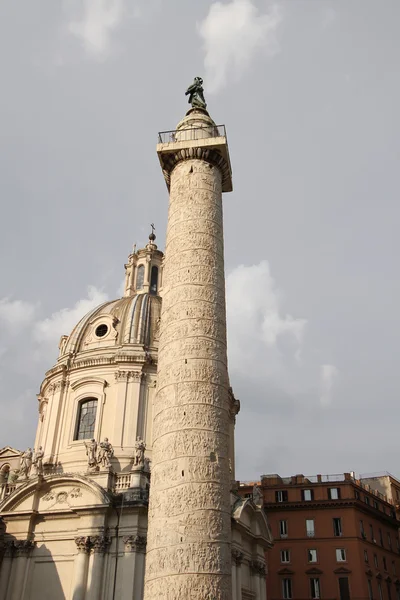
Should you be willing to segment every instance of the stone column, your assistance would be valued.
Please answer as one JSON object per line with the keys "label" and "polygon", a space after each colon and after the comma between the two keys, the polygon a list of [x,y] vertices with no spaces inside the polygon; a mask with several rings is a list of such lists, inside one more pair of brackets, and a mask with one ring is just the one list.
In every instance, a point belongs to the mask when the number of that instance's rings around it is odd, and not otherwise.
{"label": "stone column", "polygon": [[232,600],[236,600],[237,589],[236,576],[236,563],[234,559],[234,555],[232,551]]}
{"label": "stone column", "polygon": [[89,555],[91,548],[90,537],[78,537],[74,540],[77,546],[78,552],[75,559],[74,569],[73,592],[72,600],[84,600],[86,595],[87,575],[88,571]]}
{"label": "stone column", "polygon": [[260,560],[255,560],[250,563],[251,573],[252,571],[252,577],[254,584],[254,590],[256,594],[256,600],[265,600],[266,596],[266,574],[265,563]]}
{"label": "stone column", "polygon": [[265,564],[262,564],[260,571],[260,592],[261,600],[267,600],[266,581],[266,568]]}
{"label": "stone column", "polygon": [[111,542],[110,537],[100,536],[90,537],[91,550],[91,554],[89,562],[86,600],[100,600],[104,570],[104,556]]}
{"label": "stone column", "polygon": [[123,559],[122,580],[122,593],[121,600],[143,600],[144,567],[144,563],[146,548],[146,536],[132,535],[123,538],[125,546],[125,553]]}
{"label": "stone column", "polygon": [[31,551],[35,546],[34,542],[30,540],[15,540],[14,542],[15,552],[12,569],[7,596],[7,600],[21,600],[24,587],[28,557]]}
{"label": "stone column", "polygon": [[[226,162],[215,147],[219,143],[227,151],[225,138],[215,138],[215,125],[206,111],[190,111],[179,125],[175,137],[176,143],[158,145],[160,160],[164,161],[166,178],[170,183],[170,198],[163,283],[163,297],[158,361],[157,390],[153,410],[153,447],[145,589],[145,600],[157,600],[177,598],[231,600],[231,530],[229,444],[229,386],[227,369],[224,262],[223,247],[222,192]],[[196,139],[196,131],[202,132],[203,140]]]}
{"label": "stone column", "polygon": [[232,553],[233,560],[235,564],[236,569],[236,587],[235,596],[236,600],[242,600],[242,577],[241,566],[243,559],[243,553],[235,548]]}
{"label": "stone column", "polygon": [[9,583],[14,553],[14,541],[7,541],[5,544],[5,550],[0,570],[0,600],[7,600],[7,591]]}

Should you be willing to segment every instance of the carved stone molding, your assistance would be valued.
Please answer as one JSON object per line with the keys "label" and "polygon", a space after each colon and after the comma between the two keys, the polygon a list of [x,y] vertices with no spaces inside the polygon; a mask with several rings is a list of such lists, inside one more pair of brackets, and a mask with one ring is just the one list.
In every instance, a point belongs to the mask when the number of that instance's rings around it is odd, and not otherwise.
{"label": "carved stone molding", "polygon": [[130,381],[139,382],[141,381],[143,377],[143,373],[139,371],[118,371],[116,372],[115,373],[115,379],[117,382],[122,381]]}
{"label": "carved stone molding", "polygon": [[233,549],[232,550],[232,559],[236,564],[240,566],[243,560],[244,556],[243,552],[239,551],[239,550],[235,548]]}
{"label": "carved stone molding", "polygon": [[230,180],[230,166],[223,156],[216,149],[202,148],[182,148],[182,149],[164,156],[163,165],[163,173],[169,190],[170,189],[171,179],[171,174],[175,167],[179,162],[194,159],[199,159],[219,168],[222,176],[222,182],[224,185],[229,178]]}
{"label": "carved stone molding", "polygon": [[146,550],[147,538],[144,536],[134,535],[136,536],[128,536],[123,538],[125,546],[125,552],[145,552]]}
{"label": "carved stone molding", "polygon": [[92,547],[91,541],[90,537],[81,536],[75,538],[75,542],[80,553],[84,553],[88,554],[90,551]]}
{"label": "carved stone molding", "polygon": [[111,538],[110,538],[106,536],[94,536],[90,538],[93,553],[100,553],[104,554],[108,549],[111,543]]}
{"label": "carved stone molding", "polygon": [[35,542],[31,540],[14,540],[13,545],[14,543],[14,549],[15,555],[16,557],[23,556],[27,557],[29,553],[35,546]]}
{"label": "carved stone molding", "polygon": [[262,577],[266,577],[266,566],[264,562],[260,560],[254,560],[249,563],[249,564],[252,571]]}

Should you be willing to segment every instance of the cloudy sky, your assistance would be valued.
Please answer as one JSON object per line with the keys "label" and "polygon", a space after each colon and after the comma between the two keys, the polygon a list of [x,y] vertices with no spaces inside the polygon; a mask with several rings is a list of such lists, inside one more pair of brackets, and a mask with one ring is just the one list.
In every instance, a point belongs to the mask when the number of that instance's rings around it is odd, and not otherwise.
{"label": "cloudy sky", "polygon": [[272,471],[282,475],[388,470],[399,476],[398,439],[400,372],[398,364],[400,330],[399,229],[400,118],[399,39],[400,4],[398,0],[223,0],[64,0],[52,1],[0,3],[0,128],[1,260],[0,297],[0,447],[8,444],[21,448],[32,443],[37,422],[37,393],[45,371],[55,362],[60,334],[68,334],[80,316],[105,299],[119,296],[124,263],[133,243],[145,244],[150,222],[156,222],[158,246],[164,246],[168,198],[155,151],[158,131],[173,129],[187,108],[184,92],[196,74],[203,76],[210,113],[217,123],[226,123],[234,175],[234,192],[224,197],[228,316],[231,382],[242,406],[237,425],[238,477],[247,480]]}

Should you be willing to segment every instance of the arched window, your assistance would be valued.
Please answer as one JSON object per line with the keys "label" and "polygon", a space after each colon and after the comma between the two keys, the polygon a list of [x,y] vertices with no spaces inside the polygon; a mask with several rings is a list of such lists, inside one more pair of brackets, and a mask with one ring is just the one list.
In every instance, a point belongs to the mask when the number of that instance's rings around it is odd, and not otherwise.
{"label": "arched window", "polygon": [[87,398],[79,403],[78,416],[76,429],[74,439],[77,440],[89,439],[93,438],[94,434],[95,425],[97,408],[98,401],[94,398]]}
{"label": "arched window", "polygon": [[158,284],[158,268],[154,265],[151,270],[151,274],[150,293],[156,295],[157,294]]}
{"label": "arched window", "polygon": [[144,265],[140,265],[137,270],[136,287],[137,290],[139,290],[143,289],[144,281],[144,272],[145,268]]}

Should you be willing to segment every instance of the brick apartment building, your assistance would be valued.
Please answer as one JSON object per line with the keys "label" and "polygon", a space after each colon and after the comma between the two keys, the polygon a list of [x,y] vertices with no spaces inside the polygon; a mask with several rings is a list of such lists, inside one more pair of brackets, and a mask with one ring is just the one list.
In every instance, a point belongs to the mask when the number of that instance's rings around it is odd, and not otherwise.
{"label": "brick apartment building", "polygon": [[[356,479],[352,472],[342,475],[317,476],[307,477],[299,475],[283,479],[277,475],[264,475],[258,485],[262,491],[265,509],[274,539],[274,545],[267,555],[268,574],[267,579],[267,600],[307,600],[311,599],[336,600],[400,600],[400,563],[399,522],[396,517],[396,504],[400,495],[400,482],[388,474],[381,476],[370,476],[364,480]],[[253,484],[240,484],[241,494],[250,495]],[[374,488],[389,491],[388,496]]]}

